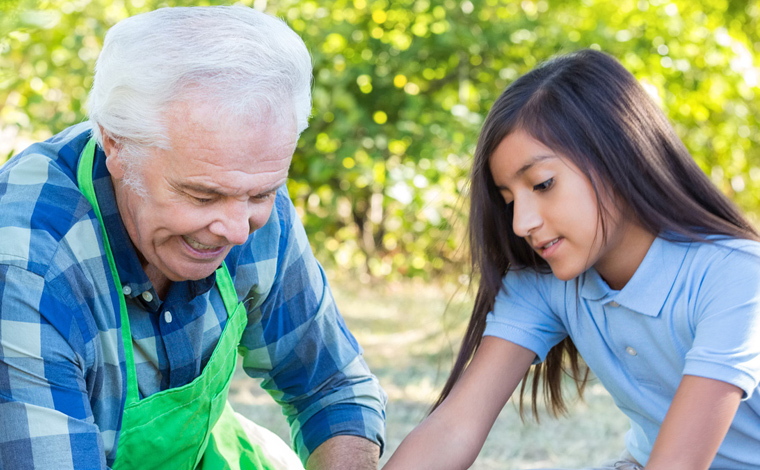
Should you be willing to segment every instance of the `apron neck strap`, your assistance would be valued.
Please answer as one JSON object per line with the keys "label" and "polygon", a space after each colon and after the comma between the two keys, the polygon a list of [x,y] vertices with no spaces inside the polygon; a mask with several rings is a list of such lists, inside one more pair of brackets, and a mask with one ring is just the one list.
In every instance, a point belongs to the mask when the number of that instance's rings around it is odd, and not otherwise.
{"label": "apron neck strap", "polygon": [[[99,223],[104,242],[105,250],[119,300],[122,340],[124,347],[128,382],[127,391],[127,403],[137,402],[139,398],[131,332],[125,300],[118,272],[94,188],[92,176],[95,151],[97,144],[95,139],[90,138],[80,155],[77,171],[77,182],[80,189],[93,208]],[[228,318],[232,316],[238,304],[238,299],[230,273],[224,261],[216,271],[216,282],[226,309]]]}

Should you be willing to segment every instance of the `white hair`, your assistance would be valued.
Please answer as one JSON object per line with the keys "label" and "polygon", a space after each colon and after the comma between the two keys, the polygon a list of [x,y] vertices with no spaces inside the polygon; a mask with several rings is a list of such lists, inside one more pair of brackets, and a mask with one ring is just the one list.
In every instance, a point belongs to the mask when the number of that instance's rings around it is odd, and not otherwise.
{"label": "white hair", "polygon": [[199,100],[213,104],[220,116],[228,116],[238,119],[264,119],[284,117],[295,123],[298,135],[306,128],[311,110],[311,57],[302,39],[281,20],[251,8],[235,6],[164,8],[125,19],[111,28],[106,35],[102,51],[97,61],[93,86],[89,95],[89,117],[93,124],[93,135],[102,147],[103,141],[100,127],[119,143],[132,149],[128,153],[135,155],[146,147],[170,148],[166,123],[166,112],[173,103]]}

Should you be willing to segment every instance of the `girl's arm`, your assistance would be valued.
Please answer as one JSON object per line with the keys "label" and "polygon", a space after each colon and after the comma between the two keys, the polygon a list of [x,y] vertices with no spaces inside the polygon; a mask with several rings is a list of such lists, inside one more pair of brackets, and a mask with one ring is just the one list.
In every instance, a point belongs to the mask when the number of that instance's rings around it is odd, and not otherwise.
{"label": "girl's arm", "polygon": [[437,409],[408,435],[382,470],[453,470],[469,468],[477,456],[496,418],[535,358],[535,353],[508,341],[490,336],[485,336],[472,361],[452,390],[450,394]]}
{"label": "girl's arm", "polygon": [[725,382],[685,374],[680,384],[660,430],[645,470],[708,470],[729,428],[739,406],[743,393],[741,389]]}

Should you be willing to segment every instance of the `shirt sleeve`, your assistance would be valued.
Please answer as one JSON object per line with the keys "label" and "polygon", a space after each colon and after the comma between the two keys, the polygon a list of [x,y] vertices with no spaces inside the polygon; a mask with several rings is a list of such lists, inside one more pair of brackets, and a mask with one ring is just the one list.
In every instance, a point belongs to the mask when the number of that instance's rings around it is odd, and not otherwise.
{"label": "shirt sleeve", "polygon": [[241,343],[244,349],[243,367],[250,376],[264,378],[262,385],[282,407],[291,427],[291,440],[301,460],[305,463],[312,452],[328,438],[339,435],[354,435],[364,437],[383,447],[386,396],[375,376],[371,374],[362,356],[362,351],[339,313],[322,269],[314,257],[302,225],[285,191],[279,193],[275,209],[279,219],[280,234],[276,268],[271,289],[261,305],[249,311],[249,323]]}
{"label": "shirt sleeve", "polygon": [[684,373],[726,382],[743,389],[745,399],[750,398],[757,389],[760,382],[760,258],[758,254],[739,249],[720,251],[721,256],[708,259],[703,277],[697,280],[700,285],[695,301],[695,312],[693,320],[695,335],[691,349],[687,352]]}
{"label": "shirt sleeve", "polygon": [[54,283],[49,283],[41,276],[14,265],[0,264],[0,468],[17,470],[34,469],[38,470],[97,469],[106,468],[103,444],[98,428],[94,423],[85,376],[85,344],[72,312],[78,307],[57,293]]}
{"label": "shirt sleeve", "polygon": [[552,348],[568,335],[562,320],[554,311],[551,304],[552,274],[541,274],[529,269],[509,270],[503,279],[501,288],[496,297],[493,311],[487,315],[484,336],[494,336],[504,339],[535,352],[537,356],[536,362],[542,362]]}

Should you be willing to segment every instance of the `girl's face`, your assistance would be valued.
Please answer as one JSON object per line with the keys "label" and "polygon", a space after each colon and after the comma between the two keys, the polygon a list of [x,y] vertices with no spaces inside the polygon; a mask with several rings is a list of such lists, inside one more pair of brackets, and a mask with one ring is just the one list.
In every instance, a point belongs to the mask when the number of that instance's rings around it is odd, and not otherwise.
{"label": "girl's face", "polygon": [[548,263],[556,277],[562,280],[571,280],[593,266],[613,289],[620,289],[625,285],[642,261],[654,237],[629,218],[623,216],[612,199],[600,201],[609,214],[605,219],[608,239],[603,238],[598,199],[590,181],[573,162],[553,151],[519,128],[504,138],[490,158],[490,169],[495,183],[506,203],[513,205],[513,231],[522,238]]}

